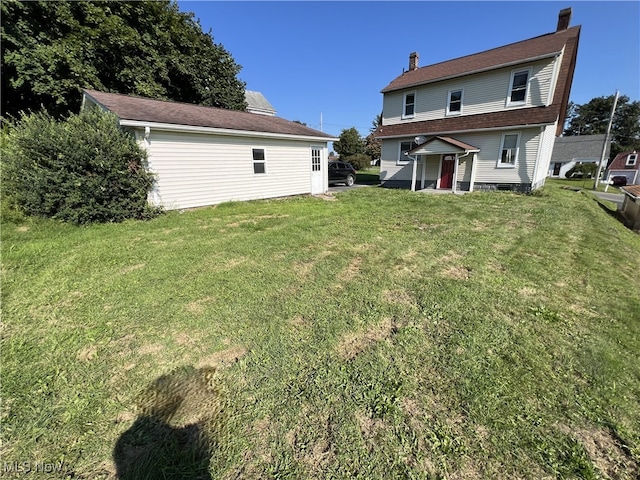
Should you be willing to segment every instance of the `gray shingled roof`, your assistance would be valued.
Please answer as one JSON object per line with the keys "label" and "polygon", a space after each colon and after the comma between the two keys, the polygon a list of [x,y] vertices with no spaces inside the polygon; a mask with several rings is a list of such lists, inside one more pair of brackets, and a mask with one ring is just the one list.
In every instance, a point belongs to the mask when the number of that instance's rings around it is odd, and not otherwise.
{"label": "gray shingled roof", "polygon": [[86,89],[82,91],[95,102],[117,115],[122,120],[136,121],[185,126],[204,127],[228,130],[269,133],[273,134],[320,138],[330,141],[336,139],[325,133],[279,117],[211,107],[118,94]]}
{"label": "gray shingled roof", "polygon": [[[606,134],[599,134],[597,135],[590,135],[576,136],[560,137],[556,139],[551,159],[552,162],[567,162],[575,159],[594,158],[600,158],[602,153],[602,149]],[[605,158],[609,155],[611,144],[608,142]]]}
{"label": "gray shingled roof", "polygon": [[272,115],[275,115],[276,111],[266,98],[261,92],[251,91],[245,90],[245,99],[248,105],[247,111],[255,111]]}

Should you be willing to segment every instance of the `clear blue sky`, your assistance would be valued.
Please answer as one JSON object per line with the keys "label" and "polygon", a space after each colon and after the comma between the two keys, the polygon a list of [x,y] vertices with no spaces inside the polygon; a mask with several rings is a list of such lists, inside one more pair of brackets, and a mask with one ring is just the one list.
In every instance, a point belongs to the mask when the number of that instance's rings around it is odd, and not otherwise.
{"label": "clear blue sky", "polygon": [[382,111],[382,89],[408,67],[409,53],[419,52],[419,65],[424,66],[493,48],[555,31],[559,10],[572,6],[571,26],[582,25],[577,63],[570,99],[577,104],[588,103],[592,98],[613,95],[617,89],[633,101],[640,101],[640,1],[613,2],[603,1],[576,2],[564,1],[512,2],[414,1],[410,2],[360,1],[279,2],[215,1],[178,1],[180,11],[194,13],[205,32],[211,30],[216,44],[221,44],[242,68],[238,76],[250,90],[262,92],[282,118],[301,121],[312,127],[323,131],[338,137],[343,129],[355,127],[366,137],[376,115]]}

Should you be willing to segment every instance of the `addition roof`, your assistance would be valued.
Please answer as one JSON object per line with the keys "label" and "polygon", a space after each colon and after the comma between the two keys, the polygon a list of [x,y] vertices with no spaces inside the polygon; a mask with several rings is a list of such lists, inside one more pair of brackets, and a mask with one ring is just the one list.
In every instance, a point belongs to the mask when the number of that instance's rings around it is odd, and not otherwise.
{"label": "addition roof", "polygon": [[[585,135],[561,137],[557,138],[555,142],[551,159],[552,162],[563,162],[591,158],[600,158],[602,154],[602,149],[606,135],[604,134],[599,134],[595,135]],[[607,149],[605,152],[605,157],[608,157],[610,151],[611,143],[607,141]]]}
{"label": "addition roof", "polygon": [[109,93],[86,89],[82,91],[90,100],[117,115],[123,124],[129,121],[181,126],[202,127],[225,130],[275,134],[279,135],[321,138],[328,141],[337,140],[332,136],[297,123],[275,116],[261,115],[247,112],[169,101],[159,100],[135,96]]}

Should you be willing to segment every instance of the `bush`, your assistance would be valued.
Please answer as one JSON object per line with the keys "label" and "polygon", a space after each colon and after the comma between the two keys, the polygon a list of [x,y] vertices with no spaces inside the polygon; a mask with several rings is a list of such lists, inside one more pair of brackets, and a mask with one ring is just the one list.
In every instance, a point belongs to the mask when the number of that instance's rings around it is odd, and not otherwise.
{"label": "bush", "polygon": [[345,158],[344,161],[349,163],[357,170],[361,170],[369,168],[371,165],[371,159],[368,155],[362,154],[355,154]]}
{"label": "bush", "polygon": [[45,112],[23,115],[19,121],[9,124],[2,143],[2,184],[4,201],[8,201],[28,215],[48,217],[76,224],[120,221],[131,218],[147,218],[158,213],[158,209],[151,207],[146,200],[154,182],[154,176],[146,170],[146,152],[139,147],[133,137],[120,129],[115,115],[96,109],[86,110],[63,121],[57,121]]}

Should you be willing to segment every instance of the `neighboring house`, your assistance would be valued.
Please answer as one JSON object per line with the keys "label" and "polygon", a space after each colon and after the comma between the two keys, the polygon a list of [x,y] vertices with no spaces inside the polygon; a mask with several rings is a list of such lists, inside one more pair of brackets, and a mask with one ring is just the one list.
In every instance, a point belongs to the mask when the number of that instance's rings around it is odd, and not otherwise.
{"label": "neighboring house", "polygon": [[[588,135],[561,137],[556,139],[551,158],[551,163],[547,175],[550,177],[561,178],[565,178],[565,174],[573,167],[578,164],[599,163],[602,157],[602,152],[606,136],[604,133],[597,135]],[[607,140],[607,144],[604,158],[607,162],[610,152],[611,142]]]}
{"label": "neighboring house", "polygon": [[622,187],[621,190],[625,195],[624,201],[620,211],[625,219],[625,225],[634,230],[640,230],[640,185],[631,185],[633,186]]}
{"label": "neighboring house", "polygon": [[117,115],[121,127],[132,132],[139,143],[148,153],[148,167],[157,177],[155,188],[150,197],[150,202],[170,210],[217,204],[222,202],[259,199],[302,194],[319,194],[328,191],[328,174],[327,169],[328,143],[339,139],[296,123],[277,117],[237,111],[88,90],[84,90],[83,109],[94,104]]}
{"label": "neighboring house", "polygon": [[555,32],[468,56],[419,68],[417,52],[409,56],[409,69],[383,89],[382,123],[375,133],[382,143],[380,180],[387,186],[446,189],[454,191],[493,190],[529,191],[543,185],[548,172],[555,140],[562,132],[577,55],[580,27],[570,27],[571,8],[560,11]]}
{"label": "neighboring house", "polygon": [[249,112],[258,114],[274,116],[276,114],[276,110],[274,108],[264,96],[262,93],[258,92],[245,90],[245,99],[248,105],[247,110]]}
{"label": "neighboring house", "polygon": [[631,151],[629,152],[623,152],[617,155],[608,167],[607,174],[607,178],[609,179],[615,176],[625,176],[627,179],[627,185],[633,185],[640,184],[640,159],[637,151]]}

